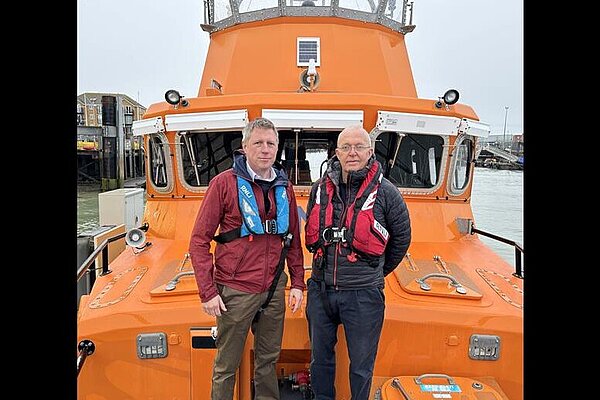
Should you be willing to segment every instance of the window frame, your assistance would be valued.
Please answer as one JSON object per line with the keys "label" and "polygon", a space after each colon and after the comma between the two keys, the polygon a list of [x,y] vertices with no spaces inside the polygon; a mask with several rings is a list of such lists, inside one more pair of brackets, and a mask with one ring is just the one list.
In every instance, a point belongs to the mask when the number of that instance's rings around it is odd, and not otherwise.
{"label": "window frame", "polygon": [[[439,171],[437,171],[437,181],[435,185],[430,188],[419,188],[415,187],[401,186],[393,182],[392,182],[400,191],[403,194],[428,195],[438,191],[443,185],[446,174],[449,143],[449,135],[412,132],[411,133],[399,131],[385,130],[380,131],[375,128],[371,133],[372,141],[374,144],[374,153],[377,160],[377,146],[380,141],[379,137],[383,134],[387,133],[391,134],[402,135],[400,139],[400,146],[402,146],[402,142],[407,139],[406,137],[411,135],[430,136],[434,136],[442,138],[442,151]],[[387,167],[383,164],[384,169]]]}
{"label": "window frame", "polygon": [[[148,134],[148,154],[147,173],[149,177],[148,181],[154,190],[159,193],[168,193],[172,191],[174,186],[174,181],[171,151],[167,137],[164,132],[157,132],[155,133]],[[156,137],[161,141],[162,145],[167,183],[165,187],[157,186],[152,175],[153,161],[153,141]]]}
{"label": "window frame", "polygon": [[[284,167],[287,175],[287,169],[284,164],[282,158],[285,154],[285,139],[282,135],[294,134],[297,139],[298,145],[294,146],[294,161],[300,161],[299,158],[298,151],[301,146],[301,142],[308,142],[316,140],[315,136],[323,135],[323,141],[329,142],[328,148],[330,144],[332,145],[330,149],[333,154],[328,157],[324,161],[328,161],[335,153],[335,148],[337,144],[337,138],[341,132],[341,129],[309,129],[311,130],[294,128],[292,129],[278,129],[279,135],[279,144],[276,158],[276,162],[280,163]],[[295,183],[295,176],[288,175],[288,178],[294,187],[310,187],[321,178],[322,174],[314,181],[309,184],[299,183]],[[321,169],[323,162],[323,160],[318,167],[320,167],[319,174],[323,171],[323,175],[326,171],[326,164],[325,169]],[[310,161],[306,157],[302,161]],[[336,135],[333,139],[329,136]],[[308,171],[313,171],[309,166]],[[303,137],[303,135],[310,136],[308,137]],[[299,171],[303,170],[301,167]],[[294,172],[296,167],[294,166]]]}
{"label": "window frame", "polygon": [[[204,134],[208,135],[213,134],[222,134],[239,133],[240,141],[240,149],[241,147],[242,130],[233,129],[228,131],[218,130],[203,130],[181,131],[177,131],[175,135],[176,152],[178,177],[179,183],[187,190],[194,193],[201,193],[205,192],[210,182],[214,176],[209,179],[209,183],[205,185],[194,186],[187,182],[185,178],[183,146],[182,142],[184,134]],[[234,151],[238,149],[237,148],[232,150]]]}
{"label": "window frame", "polygon": [[[452,159],[448,170],[447,183],[447,190],[450,195],[457,196],[463,195],[472,183],[473,171],[475,163],[476,143],[476,137],[468,134],[461,134],[456,138],[454,146],[452,146]],[[454,174],[456,170],[458,161],[457,153],[459,148],[465,140],[471,140],[470,153],[470,158],[467,162],[467,169],[466,182],[463,188],[459,189],[454,186]]]}

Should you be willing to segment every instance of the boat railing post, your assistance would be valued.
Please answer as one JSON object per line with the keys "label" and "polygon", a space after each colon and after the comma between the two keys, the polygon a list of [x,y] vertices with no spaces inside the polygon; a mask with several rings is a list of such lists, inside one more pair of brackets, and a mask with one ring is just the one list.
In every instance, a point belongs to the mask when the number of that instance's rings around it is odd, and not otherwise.
{"label": "boat railing post", "polygon": [[108,257],[109,253],[108,251],[109,249],[107,244],[102,250],[102,270],[101,274],[102,276],[107,274],[110,272],[108,268],[108,264],[109,262]]}
{"label": "boat railing post", "polygon": [[87,289],[87,292],[84,294],[88,294],[90,293],[92,288],[94,285],[96,278],[97,274],[96,273],[96,268],[88,268],[87,273],[88,271],[89,277],[89,286],[85,289]]}
{"label": "boat railing post", "polygon": [[515,266],[516,270],[514,274],[513,273],[514,276],[519,278],[523,278],[521,260],[521,251],[518,246],[515,246]]}

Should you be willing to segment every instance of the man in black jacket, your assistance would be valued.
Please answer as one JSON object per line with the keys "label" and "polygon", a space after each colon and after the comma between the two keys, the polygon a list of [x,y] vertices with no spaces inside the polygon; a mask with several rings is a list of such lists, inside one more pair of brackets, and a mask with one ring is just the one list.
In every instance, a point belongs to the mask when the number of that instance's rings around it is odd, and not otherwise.
{"label": "man in black jacket", "polygon": [[308,290],[306,314],[308,320],[312,354],[310,367],[312,388],[317,400],[335,400],[335,356],[334,347],[337,342],[337,330],[340,322],[344,327],[350,361],[350,385],[352,400],[367,400],[370,390],[375,360],[384,317],[385,302],[384,293],[384,277],[397,267],[408,250],[411,238],[410,220],[407,207],[398,189],[383,176],[382,165],[374,158],[369,134],[360,125],[343,129],[338,137],[336,155],[329,161],[326,174],[312,186],[308,205],[305,231],[307,248],[314,253],[312,275],[307,284]]}

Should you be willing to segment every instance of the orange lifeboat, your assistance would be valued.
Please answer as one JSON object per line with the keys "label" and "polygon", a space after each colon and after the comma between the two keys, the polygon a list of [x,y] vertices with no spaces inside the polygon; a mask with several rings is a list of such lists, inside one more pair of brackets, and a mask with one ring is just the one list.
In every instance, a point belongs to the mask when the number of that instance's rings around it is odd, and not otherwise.
{"label": "orange lifeboat", "polygon": [[[498,398],[523,399],[523,273],[519,257],[515,269],[478,239],[487,233],[476,228],[470,203],[476,145],[490,130],[470,106],[458,103],[458,93],[451,91],[437,99],[418,99],[404,39],[413,29],[410,3],[389,1],[309,2],[267,0],[260,5],[249,2],[206,2],[203,30],[210,32],[210,45],[197,96],[181,98],[174,104],[163,102],[151,105],[141,121],[134,121],[133,134],[143,139],[146,156],[146,200],[143,228],[126,234],[131,244],[109,264],[93,264],[100,248],[81,265],[77,276],[92,288],[81,297],[78,310],[78,395],[80,399],[209,399],[215,335],[215,320],[201,311],[198,290],[187,252],[193,223],[211,178],[232,166],[232,152],[240,147],[242,127],[260,115],[274,121],[280,136],[277,160],[285,166],[295,187],[300,216],[304,221],[310,185],[317,180],[340,131],[348,125],[362,125],[375,142],[375,155],[385,168],[385,175],[402,193],[410,210],[413,238],[407,256],[385,281],[386,313],[373,378],[372,399],[401,399],[402,391],[432,398]],[[308,396],[311,378],[307,373],[311,355],[304,311],[293,314],[287,310],[281,354],[277,366],[283,400]],[[238,373],[234,399],[252,400],[253,338],[249,334]],[[337,357],[336,384],[338,399],[349,399],[348,364],[344,335],[340,331]],[[310,253],[305,250],[306,279],[310,276]],[[514,242],[518,255],[523,248]]]}

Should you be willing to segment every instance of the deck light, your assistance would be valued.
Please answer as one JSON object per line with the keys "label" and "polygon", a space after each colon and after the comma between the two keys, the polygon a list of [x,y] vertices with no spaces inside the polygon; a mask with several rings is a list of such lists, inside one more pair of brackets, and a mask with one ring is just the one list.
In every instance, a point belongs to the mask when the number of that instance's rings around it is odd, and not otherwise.
{"label": "deck light", "polygon": [[168,90],[165,94],[165,98],[168,103],[174,105],[178,104],[181,98],[180,93],[175,90]]}
{"label": "deck light", "polygon": [[435,107],[438,108],[442,108],[443,105],[445,105],[447,110],[449,105],[453,105],[454,104],[458,101],[459,97],[459,93],[457,90],[453,89],[448,89],[443,96],[438,98],[438,101],[435,102]]}
{"label": "deck light", "polygon": [[175,90],[168,90],[165,94],[165,100],[170,104],[176,106],[180,104],[184,107],[188,106],[189,102],[181,96],[179,92]]}
{"label": "deck light", "polygon": [[443,97],[445,103],[449,105],[455,104],[458,101],[459,97],[459,93],[456,89],[451,89],[447,91],[446,92]]}

